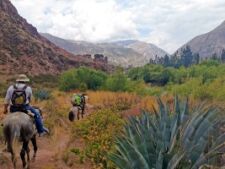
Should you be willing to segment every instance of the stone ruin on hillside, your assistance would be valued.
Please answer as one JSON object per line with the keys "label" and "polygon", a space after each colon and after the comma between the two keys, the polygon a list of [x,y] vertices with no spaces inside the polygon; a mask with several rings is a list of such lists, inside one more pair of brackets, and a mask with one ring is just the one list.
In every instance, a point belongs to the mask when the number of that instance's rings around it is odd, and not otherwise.
{"label": "stone ruin on hillside", "polygon": [[94,61],[99,62],[101,62],[107,64],[108,62],[108,58],[102,54],[95,54],[94,57]]}

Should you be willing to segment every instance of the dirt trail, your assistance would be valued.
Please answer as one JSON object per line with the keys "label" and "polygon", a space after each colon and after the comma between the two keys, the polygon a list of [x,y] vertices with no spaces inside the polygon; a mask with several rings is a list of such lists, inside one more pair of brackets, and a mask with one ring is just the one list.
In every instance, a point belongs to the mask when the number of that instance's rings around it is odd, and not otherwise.
{"label": "dirt trail", "polygon": [[[92,167],[90,163],[87,163],[83,164],[78,162],[73,164],[74,165],[70,167],[65,164],[62,160],[62,156],[64,151],[68,147],[70,140],[70,134],[72,134],[68,131],[65,131],[65,129],[61,129],[63,130],[57,132],[56,136],[53,138],[38,138],[38,143],[39,149],[36,160],[35,162],[31,164],[31,169],[91,169]],[[81,139],[77,139],[75,143],[76,147],[82,147],[84,143]],[[88,105],[88,112],[86,112],[84,117],[90,114],[93,110],[91,105]],[[78,159],[74,159],[74,161],[79,161]]]}
{"label": "dirt trail", "polygon": [[57,165],[56,161],[57,161],[56,157],[67,147],[67,143],[69,142],[69,138],[68,134],[65,134],[63,132],[59,138],[60,139],[54,140],[51,138],[38,138],[38,145],[39,149],[37,153],[37,156],[35,162],[32,162],[31,165],[31,169],[66,169],[66,166],[63,166]]}

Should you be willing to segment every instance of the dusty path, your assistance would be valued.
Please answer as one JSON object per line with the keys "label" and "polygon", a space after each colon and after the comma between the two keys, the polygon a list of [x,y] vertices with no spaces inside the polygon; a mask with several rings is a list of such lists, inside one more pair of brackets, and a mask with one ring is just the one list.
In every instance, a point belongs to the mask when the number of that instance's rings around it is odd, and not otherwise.
{"label": "dusty path", "polygon": [[67,142],[68,144],[69,140],[68,134],[64,133],[63,132],[59,138],[60,139],[54,140],[51,138],[38,138],[38,145],[39,149],[37,153],[37,156],[35,162],[32,162],[31,165],[31,169],[66,169],[66,166],[59,165],[56,157],[67,147]]}

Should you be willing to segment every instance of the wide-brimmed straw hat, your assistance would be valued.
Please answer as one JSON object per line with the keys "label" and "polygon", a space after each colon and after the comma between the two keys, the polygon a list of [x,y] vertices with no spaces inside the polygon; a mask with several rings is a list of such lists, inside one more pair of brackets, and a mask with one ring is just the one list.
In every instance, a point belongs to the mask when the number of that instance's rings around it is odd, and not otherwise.
{"label": "wide-brimmed straw hat", "polygon": [[16,80],[16,82],[29,82],[30,80],[25,74],[22,74],[18,75],[18,76]]}

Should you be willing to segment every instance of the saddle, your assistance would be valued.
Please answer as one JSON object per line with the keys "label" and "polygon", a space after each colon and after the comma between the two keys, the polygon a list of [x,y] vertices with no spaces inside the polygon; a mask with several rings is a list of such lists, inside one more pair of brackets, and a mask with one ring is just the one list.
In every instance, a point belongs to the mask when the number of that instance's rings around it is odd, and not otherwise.
{"label": "saddle", "polygon": [[[28,115],[32,118],[34,118],[34,115],[31,111],[23,109],[21,109],[15,112],[18,112],[24,113]],[[10,112],[13,113],[14,113],[14,112]]]}

